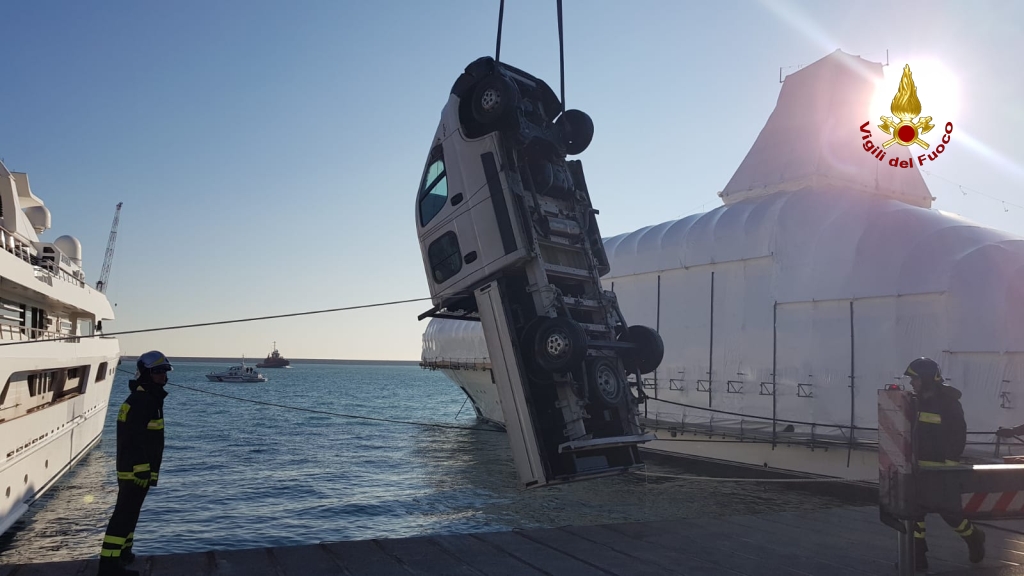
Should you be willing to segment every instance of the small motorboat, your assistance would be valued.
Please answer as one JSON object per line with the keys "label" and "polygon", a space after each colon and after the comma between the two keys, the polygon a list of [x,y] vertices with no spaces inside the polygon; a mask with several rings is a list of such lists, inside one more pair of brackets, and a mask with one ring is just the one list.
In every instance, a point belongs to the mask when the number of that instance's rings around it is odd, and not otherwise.
{"label": "small motorboat", "polygon": [[219,372],[209,372],[206,376],[209,381],[216,382],[266,382],[267,378],[251,366],[246,366],[243,361],[238,365],[230,366],[227,370]]}

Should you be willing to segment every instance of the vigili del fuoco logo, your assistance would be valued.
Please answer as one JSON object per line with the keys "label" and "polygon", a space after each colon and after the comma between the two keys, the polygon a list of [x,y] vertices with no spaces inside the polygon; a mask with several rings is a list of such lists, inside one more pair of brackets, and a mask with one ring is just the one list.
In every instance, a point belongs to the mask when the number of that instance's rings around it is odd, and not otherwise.
{"label": "vigili del fuoco logo", "polygon": [[[887,116],[880,116],[881,123],[876,126],[891,137],[879,146],[871,140],[872,134],[869,128],[870,120],[860,126],[864,150],[880,161],[885,161],[886,150],[895,143],[907,147],[916,146],[926,151],[930,150],[930,144],[922,138],[934,128],[931,116],[921,116],[922,106],[919,100],[909,64],[904,67],[898,91],[892,101],[890,109],[895,118]],[[945,149],[945,145],[949,144],[953,127],[952,122],[946,122],[941,140],[934,150],[916,156],[916,165],[920,167],[927,161],[935,161]],[[901,159],[894,156],[888,160],[888,165],[895,168],[909,168],[915,165],[915,156],[908,159]]]}

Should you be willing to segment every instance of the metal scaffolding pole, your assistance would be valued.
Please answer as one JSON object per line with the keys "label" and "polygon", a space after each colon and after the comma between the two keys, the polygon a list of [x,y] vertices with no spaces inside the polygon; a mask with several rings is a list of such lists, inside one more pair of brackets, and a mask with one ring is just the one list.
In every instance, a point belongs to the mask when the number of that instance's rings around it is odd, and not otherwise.
{"label": "metal scaffolding pole", "polygon": [[855,433],[855,351],[854,316],[854,302],[851,300],[849,304],[850,316],[850,379],[850,423],[848,453],[847,466],[850,466]]}
{"label": "metal scaffolding pole", "polygon": [[709,358],[708,381],[708,407],[712,406],[713,351],[714,343],[714,278],[715,274],[712,270],[711,275],[710,317],[709,332]]}

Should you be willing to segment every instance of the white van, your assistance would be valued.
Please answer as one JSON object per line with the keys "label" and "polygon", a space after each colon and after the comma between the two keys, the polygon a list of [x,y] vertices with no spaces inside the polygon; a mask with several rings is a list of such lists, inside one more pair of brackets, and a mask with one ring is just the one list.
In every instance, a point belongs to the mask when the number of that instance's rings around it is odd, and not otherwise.
{"label": "white van", "polygon": [[638,427],[638,406],[643,399],[640,375],[654,371],[663,357],[663,344],[657,332],[645,326],[627,326],[612,292],[602,290],[600,278],[610,270],[580,161],[565,158],[585,151],[594,133],[590,117],[578,110],[563,111],[561,103],[546,83],[518,69],[485,56],[471,63],[453,86],[431,146],[419,186],[415,213],[418,235],[433,307],[422,315],[481,321],[518,472],[524,485],[530,487],[624,472],[641,465],[637,444],[654,438]]}

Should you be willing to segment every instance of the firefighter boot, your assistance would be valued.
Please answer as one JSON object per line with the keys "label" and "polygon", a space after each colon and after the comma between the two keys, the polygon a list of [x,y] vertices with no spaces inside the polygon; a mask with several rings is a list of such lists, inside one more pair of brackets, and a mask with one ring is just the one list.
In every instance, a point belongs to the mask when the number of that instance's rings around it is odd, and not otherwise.
{"label": "firefighter boot", "polygon": [[136,556],[134,553],[129,550],[123,550],[120,557],[120,561],[123,566],[127,566],[131,564],[135,560]]}
{"label": "firefighter boot", "polygon": [[926,540],[922,538],[915,538],[914,551],[915,572],[926,572],[928,568],[927,552],[928,548]]}
{"label": "firefighter boot", "polygon": [[99,568],[96,576],[140,576],[139,572],[135,570],[131,570],[124,567],[119,558],[113,558],[105,557],[100,559]]}
{"label": "firefighter boot", "polygon": [[969,559],[971,563],[979,563],[985,558],[985,533],[975,526],[969,536],[963,537],[967,544],[969,553]]}

